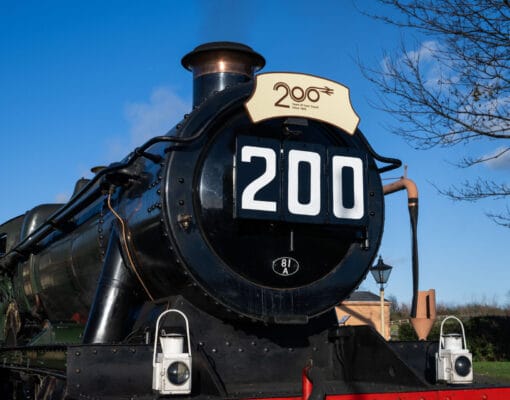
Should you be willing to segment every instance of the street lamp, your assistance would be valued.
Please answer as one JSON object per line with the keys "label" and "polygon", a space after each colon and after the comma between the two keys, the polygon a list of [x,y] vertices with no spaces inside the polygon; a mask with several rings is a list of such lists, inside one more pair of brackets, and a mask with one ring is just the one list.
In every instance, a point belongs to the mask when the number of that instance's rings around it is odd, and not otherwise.
{"label": "street lamp", "polygon": [[384,288],[389,278],[392,268],[392,267],[384,263],[380,255],[377,264],[371,267],[370,270],[375,280],[380,286],[380,294],[381,316],[381,333],[384,339],[386,339],[384,319]]}

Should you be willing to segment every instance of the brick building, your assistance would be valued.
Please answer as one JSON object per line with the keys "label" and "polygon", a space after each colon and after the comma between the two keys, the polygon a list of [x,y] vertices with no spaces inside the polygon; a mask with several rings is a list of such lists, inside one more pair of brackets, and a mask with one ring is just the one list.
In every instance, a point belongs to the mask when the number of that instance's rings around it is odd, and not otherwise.
{"label": "brick building", "polygon": [[[341,303],[336,308],[337,316],[339,320],[346,315],[350,315],[350,317],[345,324],[346,326],[367,325],[372,325],[381,335],[381,318],[380,297],[373,293],[366,291],[356,291],[348,298]],[[384,315],[385,337],[388,341],[391,337],[390,330],[390,301],[384,300]]]}

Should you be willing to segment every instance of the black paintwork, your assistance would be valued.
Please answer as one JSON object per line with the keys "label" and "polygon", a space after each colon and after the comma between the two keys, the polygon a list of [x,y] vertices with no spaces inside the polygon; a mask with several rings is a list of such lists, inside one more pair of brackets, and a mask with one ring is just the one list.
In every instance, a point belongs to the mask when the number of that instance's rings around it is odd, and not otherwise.
{"label": "black paintwork", "polygon": [[[184,136],[192,134],[204,119],[214,119],[211,128],[197,144],[171,152],[166,169],[165,199],[163,204],[165,227],[169,228],[169,237],[180,258],[175,259],[205,293],[229,309],[247,317],[269,321],[289,322],[304,321],[328,309],[350,293],[361,281],[377,250],[382,233],[383,213],[382,185],[373,160],[367,155],[367,212],[370,220],[365,227],[340,226],[336,227],[322,225],[320,220],[315,224],[293,224],[234,218],[232,163],[235,152],[235,138],[240,135],[286,140],[284,118],[257,124],[250,123],[241,104],[251,92],[251,84],[245,84],[219,94],[203,105],[196,116],[192,115],[180,133]],[[306,143],[321,143],[364,151],[363,141],[327,126],[312,122],[295,141]],[[295,252],[303,261],[303,275],[294,275],[286,281],[271,270],[272,260],[287,255],[290,229],[295,230]],[[183,229],[179,222],[179,215],[190,215],[191,221],[188,229]],[[219,106],[233,102],[233,106],[222,115],[216,112]],[[196,304],[200,304],[203,296],[187,297]],[[209,309],[214,308],[214,302],[207,300],[201,305]]]}
{"label": "black paintwork", "polygon": [[[7,256],[0,260],[0,267],[13,276],[13,297],[20,305],[22,317],[39,327],[47,320],[88,320],[81,346],[67,348],[67,388],[70,398],[151,397],[152,353],[144,333],[154,331],[154,322],[160,312],[171,306],[183,310],[190,318],[193,353],[193,396],[241,397],[295,395],[301,391],[301,371],[312,359],[314,366],[310,373],[318,389],[341,393],[402,385],[424,387],[426,383],[407,368],[378,335],[366,328],[336,330],[332,307],[349,295],[362,281],[377,252],[383,231],[384,210],[382,185],[375,159],[395,161],[376,156],[359,130],[352,136],[325,123],[297,118],[277,118],[253,124],[243,107],[254,87],[244,76],[218,75],[198,77],[200,105],[164,137],[153,139],[123,160],[99,172],[93,180],[81,182],[71,201],[58,210],[41,208],[1,226],[0,233],[6,233]],[[294,216],[282,209],[277,219],[238,211],[234,160],[239,139],[274,143],[276,151],[294,148],[319,152],[326,161],[331,153],[356,156],[363,160],[365,216],[358,221],[333,220],[326,191],[320,195],[325,206],[317,217]],[[283,182],[270,189],[281,204],[286,204],[284,173]],[[365,370],[376,352],[382,373]],[[281,259],[292,259],[292,274],[284,274]],[[306,201],[306,193],[300,193],[302,203]],[[353,200],[345,197],[344,204],[351,204]],[[306,168],[299,172],[306,178]],[[392,376],[398,370],[400,378]]]}
{"label": "black paintwork", "polygon": [[[328,313],[315,320],[314,324],[295,326],[269,326],[262,324],[239,323],[234,326],[197,309],[182,298],[169,299],[168,307],[182,310],[190,319],[192,329],[193,383],[192,398],[242,398],[299,396],[301,392],[301,374],[304,368],[311,366],[307,374],[314,384],[314,391],[311,398],[322,399],[327,394],[365,393],[390,391],[399,392],[431,389],[431,382],[425,377],[432,373],[433,365],[421,363],[434,347],[430,342],[407,344],[408,348],[403,348],[397,344],[390,346],[370,327],[335,327],[334,313]],[[152,345],[125,343],[121,345],[83,345],[70,347],[67,354],[67,377],[70,397],[78,399],[83,397],[126,399],[135,397],[142,399],[152,398],[151,381]],[[146,311],[151,326],[150,315],[160,313],[167,305],[161,306]],[[139,328],[143,332],[143,322]]]}

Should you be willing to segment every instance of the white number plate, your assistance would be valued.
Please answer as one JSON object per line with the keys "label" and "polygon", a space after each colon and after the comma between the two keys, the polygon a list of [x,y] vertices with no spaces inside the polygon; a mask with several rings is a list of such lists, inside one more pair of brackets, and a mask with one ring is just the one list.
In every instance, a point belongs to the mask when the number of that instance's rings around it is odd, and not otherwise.
{"label": "white number plate", "polygon": [[277,140],[238,136],[234,168],[235,216],[239,218],[250,218],[315,223],[351,223],[358,224],[364,221],[366,212],[365,177],[366,163],[361,155],[344,148],[327,147],[320,145],[297,142],[281,142]]}

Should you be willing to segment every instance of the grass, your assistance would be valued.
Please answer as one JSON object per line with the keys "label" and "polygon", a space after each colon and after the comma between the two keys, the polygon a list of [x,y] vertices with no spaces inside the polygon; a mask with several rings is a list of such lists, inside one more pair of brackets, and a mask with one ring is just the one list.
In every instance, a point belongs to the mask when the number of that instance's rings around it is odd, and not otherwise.
{"label": "grass", "polygon": [[510,384],[510,362],[474,362],[473,368],[475,375],[475,381],[483,381],[493,383]]}

